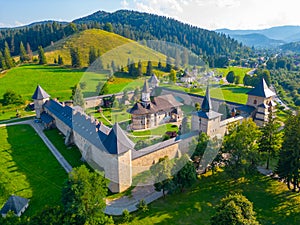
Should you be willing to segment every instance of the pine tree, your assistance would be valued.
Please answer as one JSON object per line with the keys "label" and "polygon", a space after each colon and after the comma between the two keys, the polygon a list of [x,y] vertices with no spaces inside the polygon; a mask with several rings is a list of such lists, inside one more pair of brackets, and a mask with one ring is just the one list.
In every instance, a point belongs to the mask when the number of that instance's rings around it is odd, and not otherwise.
{"label": "pine tree", "polygon": [[31,61],[32,61],[33,58],[33,54],[29,43],[27,41],[27,50],[28,60]]}
{"label": "pine tree", "polygon": [[115,72],[117,72],[117,68],[115,64],[114,60],[111,61],[111,67],[114,75]]}
{"label": "pine tree", "polygon": [[71,58],[72,67],[76,68],[80,68],[82,64],[81,65],[81,61],[80,54],[78,48],[70,48],[70,52]]}
{"label": "pine tree", "polygon": [[12,68],[14,65],[13,61],[11,57],[10,50],[7,42],[5,42],[4,56],[5,64],[7,68],[8,69]]}
{"label": "pine tree", "polygon": [[262,135],[259,141],[259,148],[260,152],[265,152],[267,155],[266,169],[269,169],[269,165],[271,157],[272,158],[277,157],[278,154],[281,147],[282,141],[282,133],[279,131],[280,125],[278,121],[277,122],[274,116],[273,118],[273,114],[270,110],[268,117],[268,122],[261,128],[262,134]]}
{"label": "pine tree", "polygon": [[140,77],[143,75],[142,68],[142,63],[140,60],[138,63],[138,69],[137,73],[139,74],[137,74],[139,78]]}
{"label": "pine tree", "polygon": [[64,64],[63,59],[59,54],[58,57],[58,63],[59,65],[63,65]]}
{"label": "pine tree", "polygon": [[28,60],[28,56],[26,52],[25,48],[22,42],[20,42],[20,61],[23,62]]}
{"label": "pine tree", "polygon": [[85,103],[81,89],[79,84],[77,84],[74,89],[75,89],[74,92],[73,97],[72,95],[73,103],[75,106],[79,106],[84,109],[85,105]]}
{"label": "pine tree", "polygon": [[4,57],[3,56],[1,50],[0,52],[0,69],[4,70],[7,69],[7,68]]}
{"label": "pine tree", "polygon": [[47,62],[44,51],[41,45],[40,47],[39,45],[38,50],[38,54],[39,64],[42,65],[47,64]]}
{"label": "pine tree", "polygon": [[149,59],[147,66],[147,70],[146,74],[147,76],[151,76],[153,72],[152,73],[153,70],[152,63]]}
{"label": "pine tree", "polygon": [[300,115],[295,116],[291,115],[287,120],[285,124],[285,132],[282,147],[279,154],[279,161],[276,170],[280,178],[284,179],[289,189],[295,191],[300,191],[300,184],[299,180],[300,174],[300,138],[299,140],[300,134]]}
{"label": "pine tree", "polygon": [[94,47],[90,47],[89,54],[89,65],[91,65],[97,58],[96,52]]}

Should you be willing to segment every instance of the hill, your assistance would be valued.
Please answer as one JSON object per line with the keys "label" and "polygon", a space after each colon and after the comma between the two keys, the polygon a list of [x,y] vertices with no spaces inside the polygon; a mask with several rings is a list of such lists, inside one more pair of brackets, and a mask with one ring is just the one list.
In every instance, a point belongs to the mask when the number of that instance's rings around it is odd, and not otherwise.
{"label": "hill", "polygon": [[250,47],[254,46],[256,48],[273,48],[278,46],[284,44],[284,42],[279,40],[271,39],[262,34],[254,33],[250,33],[252,34],[238,35],[229,35],[233,38],[241,42],[245,45]]}
{"label": "hill", "polygon": [[231,36],[236,35],[258,34],[261,34],[267,37],[267,38],[284,41],[284,42],[288,42],[295,41],[300,39],[300,36],[297,37],[295,36],[300,34],[300,26],[278,26],[276,27],[272,27],[267,29],[249,30],[239,30],[221,29],[217,29],[216,32],[223,33]]}
{"label": "hill", "polygon": [[[167,17],[133,11],[122,10],[111,13],[102,11],[99,11],[89,16],[75,20],[72,22],[79,25],[84,24],[89,27],[94,26],[105,28],[105,23],[112,23],[114,32],[123,36],[136,40],[160,40],[174,43],[182,45],[198,55],[203,52],[207,55],[230,55],[242,50],[243,49],[239,43],[225,35],[219,34],[213,31],[210,31],[186,24]],[[158,45],[153,47],[159,47]]]}
{"label": "hill", "polygon": [[45,49],[46,56],[49,63],[53,62],[55,57],[57,59],[58,55],[62,56],[65,64],[71,64],[70,51],[70,47],[78,48],[81,55],[82,60],[84,66],[88,66],[89,52],[90,48],[93,47],[97,50],[100,50],[104,67],[108,64],[110,65],[113,59],[116,65],[117,66],[126,66],[128,58],[137,62],[140,60],[145,61],[149,60],[156,61],[165,61],[166,57],[164,55],[157,52],[145,46],[141,45],[136,42],[113,33],[104,31],[99,29],[89,29],[91,30],[86,30],[79,33],[76,33],[53,44]]}
{"label": "hill", "polygon": [[293,43],[289,43],[282,46],[281,47],[282,50],[295,52],[300,53],[300,42],[291,42]]}

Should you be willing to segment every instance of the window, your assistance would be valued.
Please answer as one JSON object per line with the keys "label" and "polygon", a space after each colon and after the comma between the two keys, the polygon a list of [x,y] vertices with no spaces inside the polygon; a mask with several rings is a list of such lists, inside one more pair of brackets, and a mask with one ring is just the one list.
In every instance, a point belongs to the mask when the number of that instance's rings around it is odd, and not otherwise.
{"label": "window", "polygon": [[257,104],[257,100],[254,100],[253,104],[254,102],[255,106]]}

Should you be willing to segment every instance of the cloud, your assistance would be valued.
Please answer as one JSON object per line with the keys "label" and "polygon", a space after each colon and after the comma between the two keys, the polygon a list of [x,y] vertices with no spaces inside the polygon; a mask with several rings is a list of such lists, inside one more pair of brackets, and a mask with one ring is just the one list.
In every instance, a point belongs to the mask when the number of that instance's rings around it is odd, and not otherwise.
{"label": "cloud", "polygon": [[241,2],[241,0],[216,0],[216,4],[215,2],[216,6],[217,6],[221,8],[231,8],[240,6]]}
{"label": "cloud", "polygon": [[129,2],[125,1],[127,0],[123,0],[121,1],[121,5],[123,8],[127,8],[129,6]]}
{"label": "cloud", "polygon": [[191,0],[134,0],[134,6],[137,10],[146,12],[151,13],[157,14],[170,16],[174,16],[179,13],[183,13],[183,6],[188,4]]}

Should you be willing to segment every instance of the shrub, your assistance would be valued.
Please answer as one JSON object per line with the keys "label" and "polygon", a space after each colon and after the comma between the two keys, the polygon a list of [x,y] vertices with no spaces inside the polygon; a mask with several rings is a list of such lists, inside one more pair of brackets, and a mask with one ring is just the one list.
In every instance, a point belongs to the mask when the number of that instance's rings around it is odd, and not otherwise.
{"label": "shrub", "polygon": [[126,209],[124,211],[123,209],[122,216],[123,222],[126,223],[130,221],[132,216],[131,216],[129,211]]}
{"label": "shrub", "polygon": [[142,198],[139,202],[138,206],[139,207],[137,208],[143,212],[145,212],[149,210],[148,207],[148,206],[145,200],[143,199]]}
{"label": "shrub", "polygon": [[10,104],[20,105],[24,103],[23,99],[22,99],[21,95],[18,94],[12,90],[8,90],[5,94],[4,92],[3,99],[3,105],[12,105]]}

